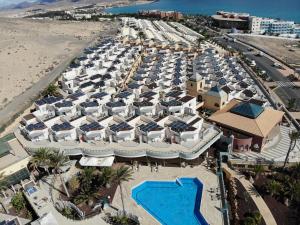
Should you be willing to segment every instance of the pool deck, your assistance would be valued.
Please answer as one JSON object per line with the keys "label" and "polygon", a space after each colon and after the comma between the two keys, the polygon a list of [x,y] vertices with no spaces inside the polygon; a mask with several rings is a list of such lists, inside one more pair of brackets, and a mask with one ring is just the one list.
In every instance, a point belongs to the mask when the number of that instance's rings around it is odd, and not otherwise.
{"label": "pool deck", "polygon": [[[131,192],[132,188],[147,180],[174,180],[178,177],[197,177],[203,184],[203,190],[200,210],[202,214],[206,220],[210,225],[222,225],[223,223],[222,214],[220,210],[221,206],[221,201],[216,199],[215,194],[213,194],[213,201],[211,198],[210,188],[216,189],[219,185],[217,176],[203,166],[197,166],[192,168],[188,166],[186,168],[172,167],[159,167],[158,172],[151,172],[150,166],[140,166],[139,171],[135,171],[133,175],[133,180],[128,182],[124,182],[122,185],[123,190],[125,207],[126,211],[135,215],[138,216],[141,223],[141,225],[160,225],[160,223],[143,209],[142,206],[137,205],[137,204],[131,196]],[[120,196],[120,192],[119,187],[111,205],[119,209],[122,209],[122,206]]]}

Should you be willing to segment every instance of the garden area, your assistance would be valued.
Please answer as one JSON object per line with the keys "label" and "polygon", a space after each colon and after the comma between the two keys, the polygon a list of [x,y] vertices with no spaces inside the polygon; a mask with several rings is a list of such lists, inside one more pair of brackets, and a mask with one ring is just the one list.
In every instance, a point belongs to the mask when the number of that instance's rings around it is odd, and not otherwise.
{"label": "garden area", "polygon": [[[67,177],[63,168],[70,162],[69,158],[61,153],[45,148],[40,148],[33,156],[29,166],[37,176],[39,180],[44,176],[53,174],[55,183],[54,181],[52,188],[54,192],[59,193],[55,196],[52,192],[52,197],[54,196],[63,204],[55,206],[61,214],[70,219],[76,220],[80,220],[92,217],[100,213],[104,210],[109,208],[114,213],[106,213],[102,215],[108,223],[114,225],[138,225],[139,223],[136,216],[128,215],[124,206],[122,187],[122,183],[131,180],[133,172],[131,168],[122,164],[114,164],[110,167],[83,167],[78,164],[72,165],[72,172],[67,172]],[[119,187],[120,193],[120,197],[122,201],[122,209],[117,209],[110,205],[116,193],[117,187]],[[67,171],[71,170],[69,167]]]}
{"label": "garden area", "polygon": [[255,166],[252,171],[244,172],[245,176],[252,182],[254,187],[263,198],[273,215],[277,223],[281,225],[296,225],[300,224],[300,165],[299,163],[289,167],[283,168],[272,168],[272,166],[267,168],[261,165]]}

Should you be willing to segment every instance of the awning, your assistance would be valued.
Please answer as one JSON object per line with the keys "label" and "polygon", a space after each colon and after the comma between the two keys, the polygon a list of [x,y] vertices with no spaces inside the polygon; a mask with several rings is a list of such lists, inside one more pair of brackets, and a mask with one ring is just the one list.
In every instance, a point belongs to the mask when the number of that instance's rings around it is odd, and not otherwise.
{"label": "awning", "polygon": [[82,157],[79,162],[80,165],[83,166],[89,166],[104,167],[108,167],[112,166],[115,157],[114,156],[110,156],[108,157],[101,158],[93,157]]}

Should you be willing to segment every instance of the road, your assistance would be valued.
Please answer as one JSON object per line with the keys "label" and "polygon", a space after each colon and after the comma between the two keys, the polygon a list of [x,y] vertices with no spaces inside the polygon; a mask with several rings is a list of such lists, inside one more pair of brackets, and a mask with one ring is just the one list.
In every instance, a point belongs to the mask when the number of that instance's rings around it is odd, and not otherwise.
{"label": "road", "polygon": [[271,79],[277,83],[278,87],[274,91],[283,102],[287,106],[290,99],[295,97],[296,101],[297,109],[300,109],[300,88],[298,87],[285,76],[276,68],[273,66],[274,62],[271,58],[265,55],[260,56],[256,56],[253,51],[249,51],[249,46],[244,45],[243,43],[230,41],[226,40],[222,37],[218,37],[214,40],[223,46],[230,46],[231,48],[241,52],[250,60],[254,60],[258,68],[262,70],[266,71],[266,73]]}
{"label": "road", "polygon": [[3,130],[2,129],[12,123],[14,119],[21,114],[27,108],[31,105],[33,101],[39,97],[40,93],[61,75],[64,70],[68,67],[70,63],[74,58],[80,54],[85,47],[90,45],[96,41],[96,39],[107,36],[111,36],[116,35],[117,31],[117,25],[114,28],[105,32],[102,31],[101,35],[96,37],[91,41],[68,57],[63,61],[55,68],[24,92],[16,97],[2,109],[0,111],[0,134]]}

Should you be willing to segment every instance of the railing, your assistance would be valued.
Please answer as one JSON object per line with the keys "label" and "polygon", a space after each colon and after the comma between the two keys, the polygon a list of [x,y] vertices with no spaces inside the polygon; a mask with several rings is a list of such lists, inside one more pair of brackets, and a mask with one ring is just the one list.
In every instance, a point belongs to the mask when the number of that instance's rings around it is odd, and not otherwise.
{"label": "railing", "polygon": [[226,197],[226,190],[224,182],[222,167],[222,157],[225,156],[229,157],[229,154],[224,152],[221,152],[219,156],[219,167],[217,173],[216,173],[218,177],[220,189],[221,199],[222,206],[221,211],[222,212],[224,225],[230,225],[229,213],[228,204]]}
{"label": "railing", "polygon": [[[50,142],[43,145],[39,145],[31,142],[25,139],[20,133],[16,133],[16,135],[23,146],[30,152],[35,152],[38,148],[43,147],[48,147],[52,149],[59,150],[63,151],[66,155],[85,155],[95,157],[101,157],[116,156],[128,158],[132,158],[148,156],[153,158],[168,159],[180,158],[188,160],[194,159],[198,157],[205,151],[215,142],[221,137],[222,133],[218,128],[214,127],[209,127],[207,131],[203,135],[203,139],[199,143],[187,150],[172,150],[172,148],[164,148],[161,150],[157,146],[157,150],[148,148],[132,149],[129,147],[124,147],[120,145],[119,147],[109,147],[109,145],[104,147],[97,147],[97,145],[89,145],[85,143],[82,147],[80,143],[68,146],[66,145],[59,145],[59,143],[53,142],[55,143]],[[214,135],[211,135],[211,132],[214,132]]]}

